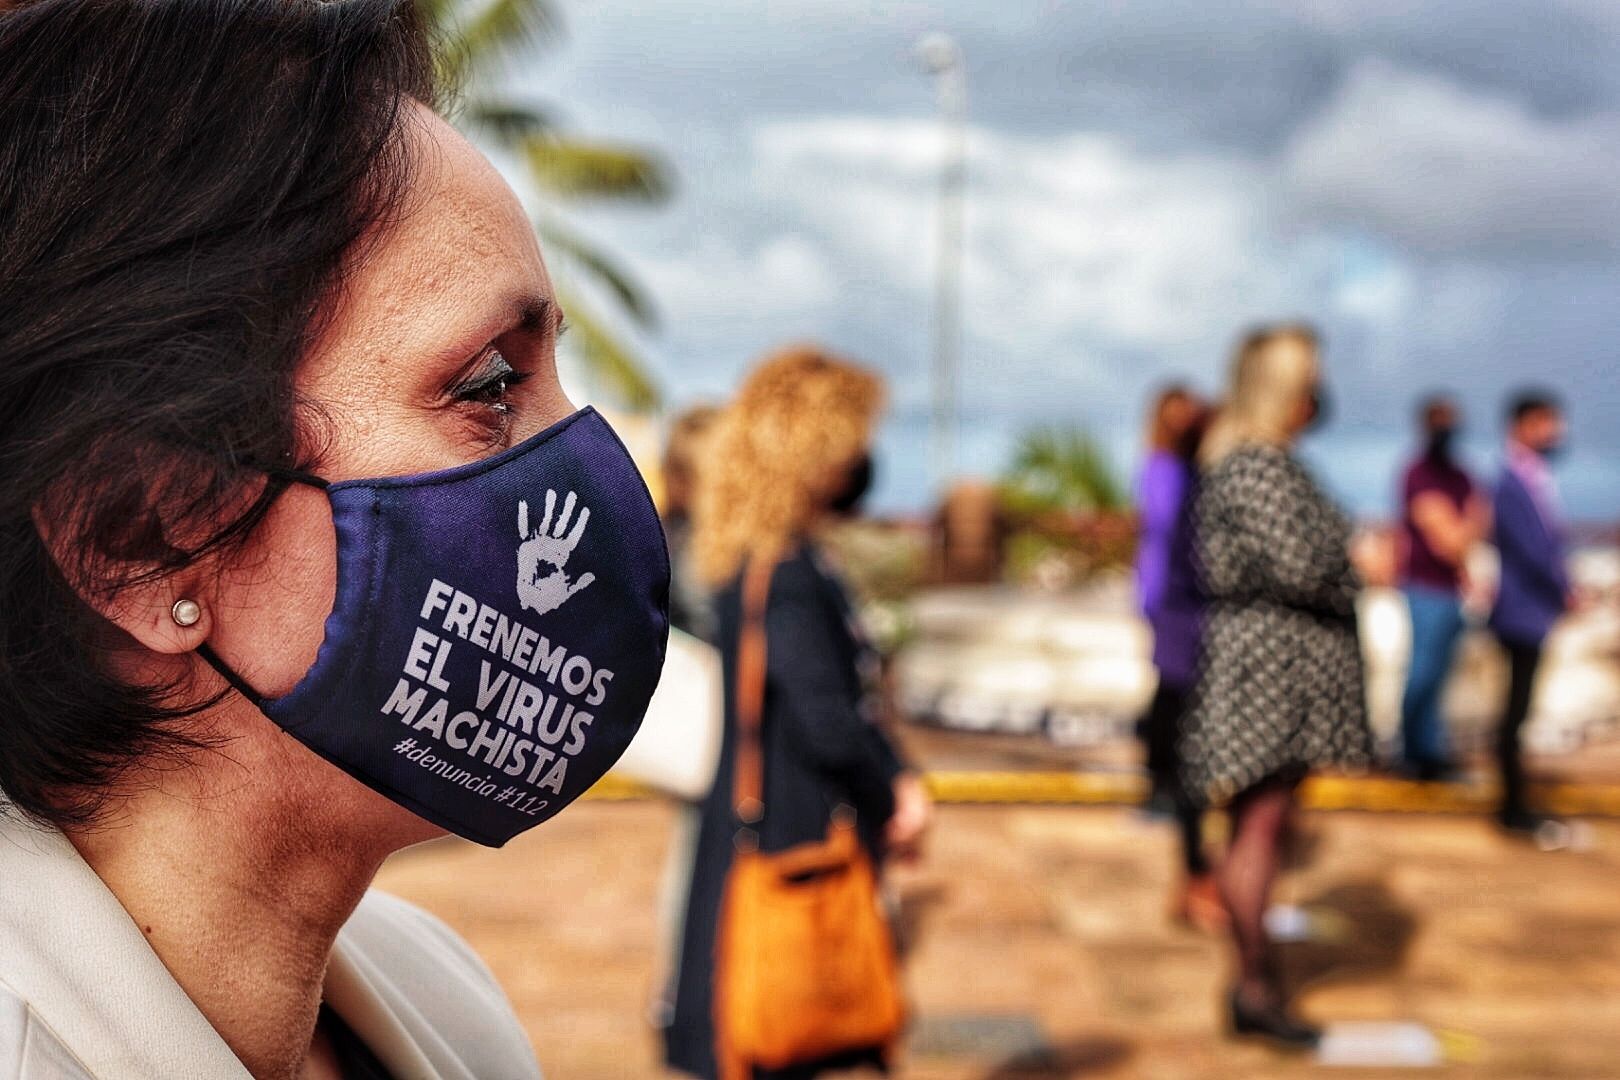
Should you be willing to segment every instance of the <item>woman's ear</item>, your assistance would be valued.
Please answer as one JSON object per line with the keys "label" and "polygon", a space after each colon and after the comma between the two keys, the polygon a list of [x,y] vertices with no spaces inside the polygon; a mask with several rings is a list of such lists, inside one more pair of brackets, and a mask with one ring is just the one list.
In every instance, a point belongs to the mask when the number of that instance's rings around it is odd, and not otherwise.
{"label": "woman's ear", "polygon": [[121,590],[112,612],[103,609],[103,614],[150,651],[165,654],[179,654],[193,651],[206,641],[212,629],[212,605],[204,594],[175,578],[165,578],[148,585],[138,585]]}
{"label": "woman's ear", "polygon": [[[210,636],[215,596],[215,575],[196,564],[170,574],[158,575],[151,566],[116,566],[104,560],[89,561],[70,549],[78,538],[69,530],[63,530],[43,506],[38,504],[32,510],[33,523],[47,551],[80,600],[151,652],[172,655],[193,651]],[[113,589],[94,579],[100,569],[110,581],[122,576],[129,583]]]}

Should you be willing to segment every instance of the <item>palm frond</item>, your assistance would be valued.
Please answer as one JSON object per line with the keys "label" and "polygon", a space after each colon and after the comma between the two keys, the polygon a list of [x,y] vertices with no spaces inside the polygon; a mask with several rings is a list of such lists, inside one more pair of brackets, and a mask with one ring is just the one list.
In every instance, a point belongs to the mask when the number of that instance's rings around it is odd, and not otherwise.
{"label": "palm frond", "polygon": [[550,134],[545,134],[525,140],[522,147],[524,158],[536,183],[549,192],[564,198],[611,198],[660,203],[670,195],[672,184],[667,166],[653,153],[637,148],[593,142]]}
{"label": "palm frond", "polygon": [[463,0],[417,0],[421,14],[439,43],[434,57],[442,85],[458,88],[475,79],[490,75],[505,61],[528,47],[557,36],[561,31],[560,19],[551,0],[494,0],[481,4],[470,4]]}
{"label": "palm frond", "polygon": [[1025,512],[1056,511],[1094,511],[1118,509],[1125,504],[1126,496],[1105,454],[1095,441],[1077,428],[1035,428],[1021,435],[1012,461],[1002,479],[1003,498],[1012,509]]}
{"label": "palm frond", "polygon": [[464,104],[457,117],[465,127],[487,136],[499,145],[510,148],[519,148],[527,140],[553,130],[555,125],[554,118],[544,110],[500,99],[476,98]]}
{"label": "palm frond", "polygon": [[561,32],[562,26],[559,14],[551,0],[492,0],[467,17],[462,35],[467,51],[477,62],[486,57],[510,55],[511,51],[557,37]]}
{"label": "palm frond", "polygon": [[640,412],[652,411],[661,405],[662,393],[648,376],[632,350],[578,294],[559,284],[556,297],[567,314],[570,347],[576,351],[585,367],[586,375],[593,388],[599,389],[627,409]]}
{"label": "palm frond", "polygon": [[601,248],[559,220],[544,216],[534,223],[548,254],[560,254],[574,267],[589,275],[595,283],[613,295],[626,312],[644,329],[653,329],[657,323],[657,312],[650,297],[634,278]]}

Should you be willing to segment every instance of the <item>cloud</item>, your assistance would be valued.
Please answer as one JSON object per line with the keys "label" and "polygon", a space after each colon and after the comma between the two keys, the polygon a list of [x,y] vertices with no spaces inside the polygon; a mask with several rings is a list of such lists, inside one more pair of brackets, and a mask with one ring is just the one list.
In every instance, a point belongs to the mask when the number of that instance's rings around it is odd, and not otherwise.
{"label": "cloud", "polygon": [[939,137],[929,83],[909,57],[918,32],[937,27],[956,33],[967,55],[972,118],[963,386],[964,456],[983,466],[1028,423],[1073,420],[1125,451],[1135,446],[1142,395],[1160,378],[1183,374],[1214,390],[1232,336],[1252,319],[1300,316],[1324,322],[1339,419],[1322,443],[1337,486],[1378,510],[1387,496],[1386,460],[1406,447],[1410,400],[1437,385],[1459,391],[1484,442],[1495,441],[1501,396],[1529,374],[1571,390],[1581,473],[1567,488],[1579,513],[1611,513],[1620,493],[1620,385],[1613,379],[1620,329],[1620,7],[1611,0],[1141,0],[1104,6],[1052,0],[1012,7],[987,0],[698,0],[668,5],[596,0],[571,11],[571,46],[521,82],[597,134],[651,141],[672,158],[681,176],[677,199],[656,213],[593,210],[588,224],[651,284],[667,317],[652,350],[675,399],[724,393],[754,355],[783,340],[813,336],[878,367],[892,382],[895,465],[884,485],[898,503],[928,497],[923,467]]}
{"label": "cloud", "polygon": [[[1297,259],[1309,257],[1306,249],[1272,250],[1259,210],[1266,181],[1253,166],[1239,159],[1193,155],[1164,156],[1134,152],[1124,140],[1105,135],[1023,136],[974,127],[970,134],[966,278],[969,324],[1007,356],[1025,355],[1031,363],[1049,364],[1079,336],[1151,350],[1197,347],[1231,332],[1233,319],[1291,301],[1300,302]],[[795,215],[811,222],[845,258],[882,267],[887,280],[919,297],[930,287],[935,239],[932,229],[941,141],[938,128],[928,121],[852,116],[773,122],[760,127],[754,138],[756,166],[764,187],[793,202]]]}
{"label": "cloud", "polygon": [[1591,256],[1620,252],[1620,111],[1561,121],[1539,117],[1521,102],[1472,92],[1439,78],[1370,60],[1357,66],[1329,106],[1295,136],[1284,157],[1283,171],[1299,215],[1368,230],[1401,247],[1429,256],[1476,258]]}
{"label": "cloud", "polygon": [[676,401],[724,398],[755,354],[785,341],[822,339],[841,290],[828,255],[816,239],[804,231],[784,230],[762,235],[736,235],[716,228],[687,243],[642,251],[634,261],[636,272],[657,298],[663,321],[669,328],[666,340],[646,342],[650,354],[664,356],[665,377]]}
{"label": "cloud", "polygon": [[821,308],[834,300],[837,290],[824,254],[811,239],[801,233],[783,232],[735,247],[716,235],[705,237],[688,250],[643,259],[639,265],[660,298],[661,303],[680,318],[701,320],[737,314],[737,297],[745,295],[752,299],[747,306],[755,317],[775,319]]}
{"label": "cloud", "polygon": [[[1313,224],[1308,209],[1284,210],[1290,185],[1263,162],[1238,154],[1150,151],[1110,134],[1027,135],[974,126],[971,131],[962,390],[965,416],[1008,425],[1086,414],[1087,423],[1134,426],[1137,400],[1150,385],[1172,375],[1191,375],[1213,390],[1230,340],[1244,324],[1295,315],[1327,324],[1347,418],[1372,422],[1405,415],[1403,398],[1429,379],[1480,385],[1480,359],[1521,335],[1558,336],[1527,304],[1503,305],[1516,280],[1499,266],[1411,260],[1396,243],[1364,240]],[[880,366],[892,377],[897,408],[918,413],[926,407],[940,131],[931,120],[843,115],[763,121],[716,170],[732,188],[706,191],[707,199],[739,210],[678,224],[643,265],[675,315],[677,379],[717,380],[716,354],[743,359],[785,337],[820,336]]]}

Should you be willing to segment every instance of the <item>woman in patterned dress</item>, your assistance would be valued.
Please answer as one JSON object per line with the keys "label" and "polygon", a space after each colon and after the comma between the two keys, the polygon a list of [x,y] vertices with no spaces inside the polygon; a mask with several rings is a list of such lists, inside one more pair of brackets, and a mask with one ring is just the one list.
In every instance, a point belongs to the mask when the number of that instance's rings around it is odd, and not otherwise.
{"label": "woman in patterned dress", "polygon": [[1308,327],[1288,325],[1257,330],[1242,341],[1235,356],[1226,402],[1202,450],[1204,474],[1196,508],[1196,551],[1209,601],[1203,654],[1182,750],[1187,791],[1211,804],[1226,803],[1232,819],[1231,841],[1218,877],[1237,953],[1238,977],[1229,1001],[1232,1030],[1302,1047],[1314,1046],[1320,1033],[1289,1015],[1263,923],[1299,781],[1313,768],[1360,765],[1372,756],[1354,604],[1360,583],[1349,556],[1350,523],[1292,453],[1297,438],[1320,419],[1322,409],[1316,335]]}

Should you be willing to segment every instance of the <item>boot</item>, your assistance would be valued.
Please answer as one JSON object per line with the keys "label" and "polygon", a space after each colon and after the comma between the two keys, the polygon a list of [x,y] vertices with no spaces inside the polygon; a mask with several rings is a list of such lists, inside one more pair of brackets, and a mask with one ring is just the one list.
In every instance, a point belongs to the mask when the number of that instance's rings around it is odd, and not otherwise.
{"label": "boot", "polygon": [[1320,1043],[1321,1030],[1291,1016],[1279,996],[1272,996],[1265,1004],[1257,1005],[1245,999],[1241,991],[1234,989],[1229,997],[1229,1023],[1232,1034],[1263,1038],[1282,1048],[1296,1050],[1312,1050]]}

